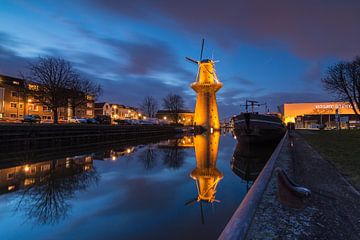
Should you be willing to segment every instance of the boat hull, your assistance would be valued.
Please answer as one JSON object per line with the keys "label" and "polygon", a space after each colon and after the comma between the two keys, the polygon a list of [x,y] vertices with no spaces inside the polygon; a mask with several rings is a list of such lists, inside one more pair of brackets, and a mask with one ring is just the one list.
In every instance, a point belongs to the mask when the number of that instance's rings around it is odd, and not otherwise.
{"label": "boat hull", "polygon": [[233,118],[234,128],[234,133],[239,141],[254,142],[279,141],[287,130],[281,120],[277,116],[266,115],[251,113],[243,113]]}

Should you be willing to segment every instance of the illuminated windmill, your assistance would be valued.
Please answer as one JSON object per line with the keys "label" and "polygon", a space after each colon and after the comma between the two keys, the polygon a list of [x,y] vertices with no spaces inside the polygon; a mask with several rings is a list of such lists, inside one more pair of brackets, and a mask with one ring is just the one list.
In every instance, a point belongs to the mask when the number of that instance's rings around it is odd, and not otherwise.
{"label": "illuminated windmill", "polygon": [[195,110],[194,124],[202,126],[207,129],[220,130],[220,123],[218,114],[218,110],[215,93],[221,88],[223,84],[218,80],[214,66],[216,62],[211,59],[202,59],[203,55],[204,45],[204,38],[202,41],[201,53],[199,62],[190,58],[186,57],[186,59],[199,65],[198,72],[196,79],[196,81],[191,84],[192,89],[197,93],[196,105]]}

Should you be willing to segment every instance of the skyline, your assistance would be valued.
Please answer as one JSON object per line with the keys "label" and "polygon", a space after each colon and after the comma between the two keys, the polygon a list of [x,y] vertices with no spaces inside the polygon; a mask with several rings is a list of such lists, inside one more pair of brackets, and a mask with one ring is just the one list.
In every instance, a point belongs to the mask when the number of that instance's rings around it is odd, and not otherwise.
{"label": "skyline", "polygon": [[0,20],[0,73],[15,76],[26,68],[26,63],[44,55],[60,57],[70,61],[84,76],[95,80],[102,84],[104,91],[99,100],[114,102],[137,106],[145,96],[152,95],[159,100],[170,92],[177,93],[184,97],[188,108],[194,109],[196,96],[189,86],[195,79],[198,68],[184,59],[188,56],[197,59],[200,54],[201,39],[205,38],[205,57],[212,57],[220,62],[216,64],[217,76],[225,85],[218,93],[219,113],[223,117],[238,113],[240,109],[239,105],[249,98],[268,103],[273,111],[281,103],[299,101],[330,101],[335,99],[325,92],[320,82],[321,77],[328,66],[338,61],[351,59],[359,53],[360,29],[355,26],[360,19],[355,10],[360,3],[353,1],[342,2],[336,1],[304,1],[300,2],[282,1],[263,2],[259,1],[227,1],[220,5],[213,1],[183,1],[182,4],[169,1],[158,1],[154,4],[144,1],[121,2],[115,1],[84,1],[57,3],[46,1],[33,1],[31,5],[25,1],[1,1]]}

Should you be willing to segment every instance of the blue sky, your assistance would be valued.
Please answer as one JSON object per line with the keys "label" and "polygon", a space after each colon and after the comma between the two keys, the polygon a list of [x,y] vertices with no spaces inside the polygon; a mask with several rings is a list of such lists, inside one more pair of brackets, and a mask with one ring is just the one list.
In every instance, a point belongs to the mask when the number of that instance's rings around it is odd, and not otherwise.
{"label": "blue sky", "polygon": [[219,60],[216,66],[219,79],[224,83],[224,87],[218,92],[218,101],[220,112],[223,117],[231,115],[241,111],[239,105],[249,98],[268,103],[272,110],[276,110],[276,106],[284,102],[333,100],[333,97],[324,92],[320,80],[329,65],[337,61],[351,59],[359,53],[360,29],[357,25],[360,20],[358,12],[360,5],[358,1],[310,0],[299,1],[285,0],[263,1],[258,0],[248,1],[189,1],[142,0],[124,1],[99,0],[59,1],[12,1],[0,0],[0,74],[18,76],[20,72],[26,72],[27,63],[35,61],[38,56],[51,56],[62,57],[72,62],[77,69],[85,76],[103,84],[104,91],[99,100],[115,102],[137,106],[144,96],[151,95],[159,100],[170,91],[184,96],[188,108],[194,108],[195,95],[188,85],[195,79],[197,67],[185,60],[185,56],[199,58],[201,38],[205,38],[205,56]]}

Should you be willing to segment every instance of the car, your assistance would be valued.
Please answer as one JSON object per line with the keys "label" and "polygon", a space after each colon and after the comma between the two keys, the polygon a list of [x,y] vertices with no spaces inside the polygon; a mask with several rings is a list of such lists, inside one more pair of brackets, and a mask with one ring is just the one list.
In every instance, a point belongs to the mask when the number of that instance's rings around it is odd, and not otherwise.
{"label": "car", "polygon": [[72,117],[68,119],[68,122],[71,123],[87,123],[87,120],[83,118],[76,117]]}
{"label": "car", "polygon": [[111,117],[106,115],[99,115],[95,117],[96,121],[100,124],[110,125],[111,123]]}
{"label": "car", "polygon": [[87,118],[86,121],[86,123],[91,124],[98,124],[98,121],[94,118]]}
{"label": "car", "polygon": [[113,121],[119,125],[131,125],[132,123],[130,120],[126,119],[117,119]]}
{"label": "car", "polygon": [[41,121],[41,117],[38,115],[25,115],[23,120],[21,121],[24,123],[40,123]]}

